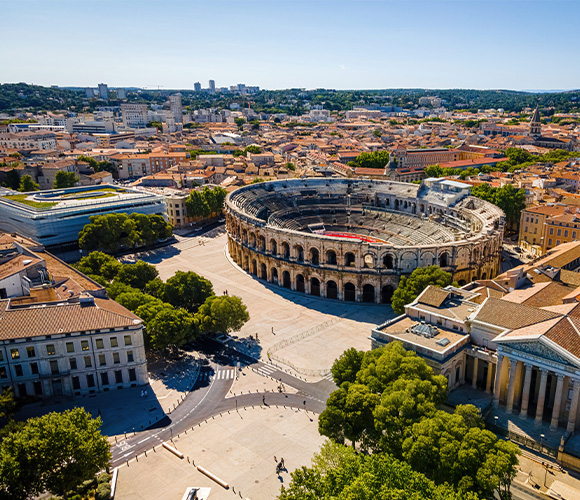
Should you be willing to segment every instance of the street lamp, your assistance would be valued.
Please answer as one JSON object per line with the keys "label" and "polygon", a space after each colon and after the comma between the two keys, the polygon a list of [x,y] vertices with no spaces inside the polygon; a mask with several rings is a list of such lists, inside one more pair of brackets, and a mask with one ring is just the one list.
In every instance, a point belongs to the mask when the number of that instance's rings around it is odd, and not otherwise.
{"label": "street lamp", "polygon": [[544,434],[540,434],[540,453],[542,453],[543,449],[543,440],[545,437],[545,435]]}
{"label": "street lamp", "polygon": [[499,417],[497,416],[498,415],[494,416],[494,418],[496,430],[497,432],[498,426],[498,421]]}

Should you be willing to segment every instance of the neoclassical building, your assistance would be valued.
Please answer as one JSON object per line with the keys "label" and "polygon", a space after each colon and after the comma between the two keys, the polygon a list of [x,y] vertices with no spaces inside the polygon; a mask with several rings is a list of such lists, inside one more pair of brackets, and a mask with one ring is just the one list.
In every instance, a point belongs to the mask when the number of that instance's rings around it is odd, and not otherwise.
{"label": "neoclassical building", "polygon": [[[494,404],[523,419],[532,419],[537,424],[548,423],[551,429],[565,428],[567,433],[573,433],[580,424],[579,402],[580,398],[580,302],[579,273],[558,268],[546,263],[534,266],[523,266],[508,272],[493,280],[481,280],[460,288],[448,287],[444,289],[430,286],[412,303],[406,306],[406,313],[373,329],[371,338],[374,349],[393,341],[401,341],[407,349],[413,350],[423,357],[436,373],[446,375],[450,390],[464,383],[492,395]],[[551,260],[576,262],[580,256],[580,243],[566,251],[566,255],[558,254]]]}
{"label": "neoclassical building", "polygon": [[505,215],[496,206],[471,196],[469,184],[441,179],[425,179],[420,185],[364,179],[309,178],[268,182],[250,185],[230,193],[226,199],[226,225],[228,233],[228,250],[232,259],[247,272],[264,280],[293,290],[321,297],[350,301],[388,303],[402,275],[410,274],[415,268],[437,265],[450,272],[460,284],[497,275],[499,268]]}

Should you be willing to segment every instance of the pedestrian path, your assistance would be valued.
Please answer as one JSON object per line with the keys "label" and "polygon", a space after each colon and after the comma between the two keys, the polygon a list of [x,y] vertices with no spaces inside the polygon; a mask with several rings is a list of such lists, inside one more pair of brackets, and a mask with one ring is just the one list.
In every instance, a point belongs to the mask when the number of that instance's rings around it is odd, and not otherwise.
{"label": "pedestrian path", "polygon": [[254,371],[263,376],[267,377],[271,377],[274,372],[278,371],[278,368],[268,365],[263,365],[256,368],[254,368]]}
{"label": "pedestrian path", "polygon": [[209,380],[213,378],[216,380],[227,380],[234,379],[236,370],[234,367],[230,369],[225,369],[217,370],[217,372],[210,371],[204,370],[200,372],[198,379],[200,381],[205,381]]}
{"label": "pedestrian path", "polygon": [[323,380],[327,380],[333,382],[334,382],[333,376],[332,373],[329,373],[323,377]]}

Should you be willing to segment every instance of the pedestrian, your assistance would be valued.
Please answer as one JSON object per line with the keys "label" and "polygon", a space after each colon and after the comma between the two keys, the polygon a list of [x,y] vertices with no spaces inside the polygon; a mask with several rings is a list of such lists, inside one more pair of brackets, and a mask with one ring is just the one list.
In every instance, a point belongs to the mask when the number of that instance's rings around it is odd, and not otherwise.
{"label": "pedestrian", "polygon": [[141,397],[144,397],[144,392],[145,391],[141,390]]}
{"label": "pedestrian", "polygon": [[263,404],[265,404],[265,395],[263,395]]}
{"label": "pedestrian", "polygon": [[277,459],[276,455],[275,457],[274,455],[274,459],[276,463],[278,462]]}
{"label": "pedestrian", "polygon": [[281,469],[284,469],[285,467],[285,465],[283,457],[281,457],[280,463]]}
{"label": "pedestrian", "polygon": [[147,397],[148,396],[148,392],[146,389],[144,392],[144,396]]}
{"label": "pedestrian", "polygon": [[258,339],[258,333],[256,333],[256,342]]}

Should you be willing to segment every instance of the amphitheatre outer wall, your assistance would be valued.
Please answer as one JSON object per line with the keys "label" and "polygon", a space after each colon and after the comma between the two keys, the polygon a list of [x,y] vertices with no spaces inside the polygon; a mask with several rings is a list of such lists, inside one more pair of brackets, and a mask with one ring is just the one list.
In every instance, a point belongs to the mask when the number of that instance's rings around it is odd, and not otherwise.
{"label": "amphitheatre outer wall", "polygon": [[461,285],[476,279],[492,278],[499,272],[504,224],[504,213],[494,205],[469,195],[469,185],[442,179],[426,179],[421,185],[363,179],[329,179],[311,178],[267,182],[247,186],[230,193],[226,199],[226,226],[228,234],[228,250],[231,257],[244,271],[265,281],[306,294],[340,300],[375,303],[389,303],[402,275],[409,275],[415,268],[437,265],[449,272]]}

